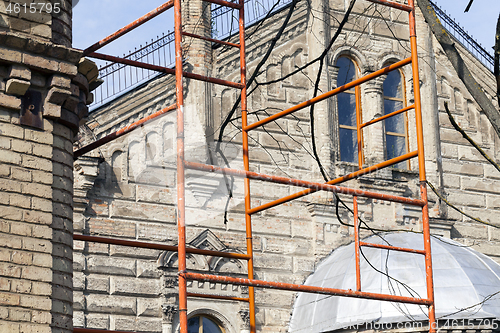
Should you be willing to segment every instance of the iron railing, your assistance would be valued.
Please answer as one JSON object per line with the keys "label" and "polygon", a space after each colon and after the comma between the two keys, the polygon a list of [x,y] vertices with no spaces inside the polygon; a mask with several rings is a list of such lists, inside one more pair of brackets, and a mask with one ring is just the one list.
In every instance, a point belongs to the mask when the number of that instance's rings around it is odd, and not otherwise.
{"label": "iron railing", "polygon": [[[92,110],[97,108],[110,101],[116,97],[162,74],[146,69],[140,69],[126,65],[115,63],[105,63],[99,70],[99,78],[103,80],[103,84],[94,91],[94,102],[91,106]],[[143,62],[160,66],[169,67],[173,66],[175,58],[173,41],[174,37],[173,32],[169,32],[154,40],[146,43],[123,57],[127,59]],[[212,5],[212,34],[213,38],[224,39],[238,31],[238,11],[229,7],[217,5]],[[245,25],[248,26],[264,18],[269,12],[273,13],[291,3],[293,0],[245,0],[245,10],[246,14]]]}
{"label": "iron railing", "polygon": [[430,1],[438,17],[445,28],[451,35],[451,36],[468,50],[482,63],[493,72],[494,64],[494,56],[485,49],[464,30],[456,21],[446,14],[447,13],[434,3]]}
{"label": "iron railing", "polygon": [[[95,109],[116,97],[161,74],[154,71],[132,67],[126,65],[114,63],[107,63],[99,69],[99,78],[104,81],[102,85],[94,91],[95,100],[90,109]],[[173,32],[169,32],[146,43],[123,57],[129,59],[166,67],[171,67],[174,63]],[[488,68],[493,71],[494,57],[478,43],[458,24],[434,3],[430,1],[443,25],[451,35]],[[212,5],[212,38],[225,39],[238,30],[237,11],[226,6]],[[253,24],[262,19],[270,12],[272,13],[284,8],[292,2],[292,0],[245,0],[246,26]]]}

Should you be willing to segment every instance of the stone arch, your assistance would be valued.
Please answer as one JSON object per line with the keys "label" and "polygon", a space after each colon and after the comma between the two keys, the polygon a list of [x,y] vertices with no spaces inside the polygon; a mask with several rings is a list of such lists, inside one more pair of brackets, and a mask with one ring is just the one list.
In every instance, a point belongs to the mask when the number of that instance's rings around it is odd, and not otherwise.
{"label": "stone arch", "polygon": [[[205,308],[200,308],[192,311],[188,313],[188,318],[195,316],[202,315],[213,318],[217,323],[223,327],[226,333],[235,333],[237,332],[235,327],[237,327],[236,323],[232,324],[229,319],[218,311],[207,307]],[[176,326],[175,332],[180,332],[180,326],[178,322]]]}
{"label": "stone arch", "polygon": [[168,163],[176,163],[176,156],[175,152],[176,148],[176,142],[175,138],[176,134],[176,127],[174,122],[168,122],[162,124],[162,142],[163,148],[162,150],[163,160]]}
{"label": "stone arch", "polygon": [[329,61],[330,65],[334,66],[338,59],[343,56],[347,56],[352,58],[357,65],[359,69],[360,73],[364,73],[368,69],[369,65],[368,66],[368,61],[364,56],[361,51],[359,51],[356,47],[352,46],[341,46],[336,49],[334,53],[330,56]]}
{"label": "stone arch", "polygon": [[122,179],[124,167],[124,160],[125,154],[122,150],[116,149],[111,155],[111,159],[110,163],[111,169],[111,175],[112,181],[117,182],[121,181]]}
{"label": "stone arch", "polygon": [[128,147],[127,158],[127,164],[128,176],[135,178],[140,173],[141,169],[141,164],[144,160],[143,156],[144,152],[143,142],[138,140],[134,140],[129,143]]}
{"label": "stone arch", "polygon": [[146,134],[145,139],[146,148],[145,155],[146,161],[154,161],[159,156],[160,146],[159,142],[160,142],[159,136],[157,132],[155,131],[150,131],[150,132]]}

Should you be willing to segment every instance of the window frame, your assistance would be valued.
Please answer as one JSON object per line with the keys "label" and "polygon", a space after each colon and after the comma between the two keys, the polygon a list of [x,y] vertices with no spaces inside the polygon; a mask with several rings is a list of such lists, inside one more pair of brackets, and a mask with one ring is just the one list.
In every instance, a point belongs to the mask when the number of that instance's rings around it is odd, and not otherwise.
{"label": "window frame", "polygon": [[[357,136],[356,134],[356,139],[357,145],[355,161],[350,161],[342,160],[341,150],[340,129],[347,129],[353,131],[357,134],[357,126],[345,125],[340,124],[339,115],[339,110],[338,97],[336,100],[337,121],[338,129],[338,147],[337,151],[338,155],[338,161],[345,163],[356,163],[360,168],[364,162],[363,150],[364,146],[363,132],[360,128],[360,142],[358,142]],[[358,119],[355,121],[360,124],[362,123],[362,115],[361,92],[360,86],[359,85],[352,89],[346,90],[341,93],[351,94],[355,96],[355,107],[354,111]],[[355,75],[353,80],[359,79],[360,75],[360,68],[355,58],[348,54],[342,54],[337,57],[334,67],[341,68],[337,66],[339,59],[346,58],[350,60],[354,65],[354,69]],[[338,82],[338,75],[335,83],[337,88],[339,87]],[[361,150],[358,144],[361,143]]]}
{"label": "window frame", "polygon": [[[405,138],[405,154],[409,153],[409,141],[408,120],[408,116],[406,111],[402,113],[404,123],[403,125],[404,129],[404,133],[390,132],[386,130],[385,119],[383,123],[383,131],[385,147],[384,151],[385,159],[389,159],[388,154],[387,139],[387,135],[395,137],[401,137]],[[386,115],[385,108],[385,101],[389,100],[403,103],[402,104],[402,108],[407,107],[406,88],[405,80],[405,76],[402,70],[397,69],[400,79],[401,91],[401,98],[390,97],[385,95],[385,91],[382,85],[382,107],[383,115]],[[410,160],[406,160],[406,170],[411,170]],[[393,62],[389,62],[384,65],[384,67],[393,64]],[[397,168],[396,165],[392,165],[393,168]],[[383,83],[385,83],[386,77]]]}
{"label": "window frame", "polygon": [[218,320],[212,316],[202,313],[197,313],[192,315],[192,316],[188,318],[188,321],[192,319],[197,317],[199,318],[198,329],[198,333],[203,333],[203,318],[209,319],[212,323],[216,324],[221,331],[222,333],[226,333],[226,331],[222,323]]}

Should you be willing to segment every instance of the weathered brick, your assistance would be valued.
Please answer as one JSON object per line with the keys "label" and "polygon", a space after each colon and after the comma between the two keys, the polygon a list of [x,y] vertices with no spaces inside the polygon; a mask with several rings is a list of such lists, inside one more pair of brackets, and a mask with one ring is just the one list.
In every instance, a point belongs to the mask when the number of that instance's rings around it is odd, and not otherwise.
{"label": "weathered brick", "polygon": [[443,159],[443,172],[448,173],[460,174],[474,176],[483,176],[483,165],[480,163],[466,163],[447,159]]}
{"label": "weathered brick", "polygon": [[50,310],[51,308],[51,303],[52,303],[49,297],[30,295],[21,295],[20,300],[20,305],[26,307],[34,309],[43,310]]}
{"label": "weathered brick", "polygon": [[32,286],[31,281],[23,280],[12,280],[11,283],[11,292],[16,293],[31,293]]}
{"label": "weathered brick", "polygon": [[136,278],[120,277],[110,276],[110,293],[117,295],[129,295],[127,296],[136,295],[153,295],[157,294],[160,287],[158,279],[144,279]]}
{"label": "weathered brick", "polygon": [[22,192],[31,195],[49,199],[52,197],[52,191],[51,186],[34,183],[23,183],[22,186]]}
{"label": "weathered brick", "polygon": [[59,65],[57,61],[51,60],[45,57],[38,56],[34,56],[26,53],[22,55],[22,63],[31,67],[47,70],[49,70],[53,72],[57,72],[59,68]]}
{"label": "weathered brick", "polygon": [[131,238],[135,238],[136,234],[136,225],[134,222],[124,221],[116,219],[105,219],[93,218],[88,221],[89,227],[97,234],[103,235],[116,236],[126,237]]}
{"label": "weathered brick", "polygon": [[4,292],[0,292],[0,304],[3,305],[19,305],[20,301],[20,295],[16,294],[13,294]]}
{"label": "weathered brick", "polygon": [[29,129],[25,129],[24,131],[24,135],[25,139],[41,144],[49,144],[49,145],[53,143],[53,137],[51,133]]}
{"label": "weathered brick", "polygon": [[25,208],[30,208],[31,206],[31,197],[24,195],[12,193],[8,196],[10,196],[10,205]]}
{"label": "weathered brick", "polygon": [[[12,124],[6,123],[0,123],[0,133],[2,136],[6,136],[11,137],[22,139],[24,138],[24,134],[22,128],[18,126]],[[0,94],[0,96],[0,101],[2,98]]]}
{"label": "weathered brick", "polygon": [[53,178],[52,173],[48,172],[41,171],[37,170],[32,170],[32,181],[36,183],[46,184],[51,185],[53,181]]}
{"label": "weathered brick", "polygon": [[30,86],[30,82],[28,81],[13,78],[6,81],[6,93],[13,95],[19,96],[23,96],[26,92]]}
{"label": "weathered brick", "polygon": [[45,324],[50,324],[52,319],[52,316],[50,312],[44,311],[32,311],[32,320],[34,323]]}
{"label": "weathered brick", "polygon": [[50,296],[52,293],[52,284],[47,282],[44,282],[32,281],[32,294],[35,295],[46,296]]}
{"label": "weathered brick", "polygon": [[86,290],[91,291],[98,292],[102,292],[109,293],[110,287],[109,277],[100,275],[88,275],[86,279]]}
{"label": "weathered brick", "polygon": [[87,307],[88,311],[95,312],[106,313],[110,313],[126,315],[136,315],[136,302],[135,298],[131,297],[119,296],[109,296],[103,297],[100,295],[91,294],[86,297],[87,303]]}
{"label": "weathered brick", "polygon": [[39,144],[35,143],[31,143],[32,149],[33,154],[37,156],[45,157],[46,158],[52,155],[52,147],[49,145]]}
{"label": "weathered brick", "polygon": [[[21,99],[17,97],[5,94],[0,92],[0,106],[2,106],[9,109],[20,110],[21,106]],[[0,49],[0,58],[4,59],[1,57],[2,53],[2,50]],[[22,133],[19,134],[22,135]],[[14,136],[17,137],[19,136]]]}
{"label": "weathered brick", "polygon": [[42,239],[30,238],[27,237],[23,238],[23,249],[26,250],[30,251],[41,252],[50,253],[52,249],[52,245],[50,241]]}
{"label": "weathered brick", "polygon": [[42,224],[49,225],[52,223],[52,214],[50,213],[38,211],[30,210],[25,210],[23,216],[23,220],[26,222]]}
{"label": "weathered brick", "polygon": [[44,225],[36,224],[32,226],[32,233],[33,237],[48,239],[51,239],[53,234],[53,230],[48,225]]}
{"label": "weathered brick", "polygon": [[44,212],[51,212],[52,210],[52,201],[45,199],[41,198],[33,197],[31,201],[31,208],[35,210],[40,210]]}
{"label": "weathered brick", "polygon": [[11,225],[11,233],[14,234],[24,236],[31,236],[32,232],[32,226],[29,224],[17,222],[12,222]]}
{"label": "weathered brick", "polygon": [[20,324],[18,323],[8,322],[4,322],[0,321],[0,331],[4,332],[15,333],[20,333]]}
{"label": "weathered brick", "polygon": [[23,168],[16,167],[12,167],[11,170],[11,174],[14,179],[26,182],[31,182],[32,178],[32,175],[30,170]]}
{"label": "weathered brick", "polygon": [[0,162],[19,165],[21,162],[21,154],[18,153],[10,150],[5,150],[1,149],[0,152]]}
{"label": "weathered brick", "polygon": [[52,169],[52,164],[50,160],[43,158],[30,155],[23,155],[22,157],[22,161],[21,165],[24,167],[29,168],[46,171],[51,171]]}
{"label": "weathered brick", "polygon": [[21,278],[37,281],[44,282],[48,282],[52,281],[52,272],[50,268],[31,266],[27,266],[29,267],[24,267],[23,266]]}
{"label": "weathered brick", "polygon": [[21,183],[12,180],[6,179],[0,179],[0,189],[1,191],[16,192],[21,192]]}
{"label": "weathered brick", "polygon": [[175,221],[175,210],[173,206],[163,206],[146,204],[142,204],[130,202],[122,201],[115,200],[110,208],[110,217],[116,217],[133,218],[141,220],[168,221]]}
{"label": "weathered brick", "polygon": [[[9,235],[4,234],[0,234],[0,242],[2,246],[8,248],[21,249],[22,245],[22,238],[20,237]],[[3,208],[4,207],[0,207],[0,212]]]}
{"label": "weathered brick", "polygon": [[4,278],[5,277],[0,277],[0,290],[3,291],[9,291],[10,289],[10,283],[11,283],[10,279]]}
{"label": "weathered brick", "polygon": [[23,215],[23,211],[20,208],[16,207],[4,206],[0,206],[0,218],[17,221],[21,220]]}
{"label": "weathered brick", "polygon": [[28,252],[20,251],[12,251],[12,253],[11,258],[13,263],[15,263],[25,265],[31,265],[33,261],[32,259],[34,255]]}
{"label": "weathered brick", "polygon": [[112,274],[128,276],[136,276],[136,265],[135,260],[118,258],[114,257],[93,256],[87,259],[87,268],[89,272],[98,273]]}
{"label": "weathered brick", "polygon": [[19,278],[21,275],[21,267],[17,265],[15,265],[11,263],[0,262],[0,274],[1,276],[14,277]]}

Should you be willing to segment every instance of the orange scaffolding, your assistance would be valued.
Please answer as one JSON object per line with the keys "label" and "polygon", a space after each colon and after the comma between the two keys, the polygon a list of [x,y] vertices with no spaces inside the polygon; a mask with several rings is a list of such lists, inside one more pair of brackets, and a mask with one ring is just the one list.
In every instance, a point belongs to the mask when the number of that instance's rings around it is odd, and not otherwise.
{"label": "orange scaffolding", "polygon": [[[413,82],[420,82],[418,68],[415,13],[415,0],[408,0],[408,5],[386,0],[366,0],[372,2],[404,11],[409,14],[409,24],[411,51],[411,57],[391,65],[252,124],[248,124],[245,48],[244,7],[244,0],[229,2],[222,0],[203,0],[208,2],[237,9],[239,13],[239,43],[231,43],[188,33],[182,31],[181,14],[181,0],[169,1],[85,50],[83,55],[175,75],[176,79],[176,103],[74,152],[75,159],[86,153],[130,132],[141,125],[170,111],[177,110],[177,209],[178,245],[175,246],[84,235],[74,235],[75,240],[85,241],[178,252],[179,305],[180,333],[187,333],[187,297],[201,297],[219,299],[227,299],[248,302],[250,313],[250,333],[256,333],[255,310],[255,287],[314,293],[415,304],[428,306],[429,332],[436,332],[430,237],[426,182],[422,120],[419,84],[414,84],[414,104],[392,113],[364,123],[361,122],[361,111],[357,106],[356,113],[359,170],[325,183],[320,183],[258,173],[250,171],[248,132],[254,129],[352,88],[359,90],[361,84],[412,63]],[[327,191],[352,195],[355,220],[354,226],[356,273],[356,290],[346,290],[258,280],[254,279],[252,223],[252,215],[262,211],[317,191]],[[241,90],[242,141],[244,170],[219,167],[186,161],[184,157],[184,102],[183,77],[227,86]],[[186,247],[185,206],[185,168],[225,174],[243,178],[245,194],[246,254],[201,250]],[[419,298],[385,294],[371,293],[362,291],[360,272],[360,250],[362,246],[420,254],[424,255],[426,270],[427,298]],[[358,218],[357,196],[396,202],[421,207],[422,211],[424,250],[420,250],[360,242]],[[96,53],[97,50],[170,8],[174,8],[175,26],[175,69],[152,65],[113,56]],[[372,166],[362,168],[362,128],[412,109],[415,111],[417,142],[417,150]],[[184,72],[181,45],[182,36],[198,38],[238,48],[240,53],[240,83]],[[420,187],[420,199],[416,199],[336,186],[336,184],[388,167],[418,156]],[[224,257],[246,260],[248,264],[248,279],[189,272],[186,267],[186,253]],[[303,191],[275,200],[257,207],[251,207],[250,180],[255,180],[304,187]],[[248,298],[244,298],[196,294],[187,292],[187,280],[194,280],[235,284],[248,286]],[[75,333],[119,332],[116,331],[74,328]]]}

